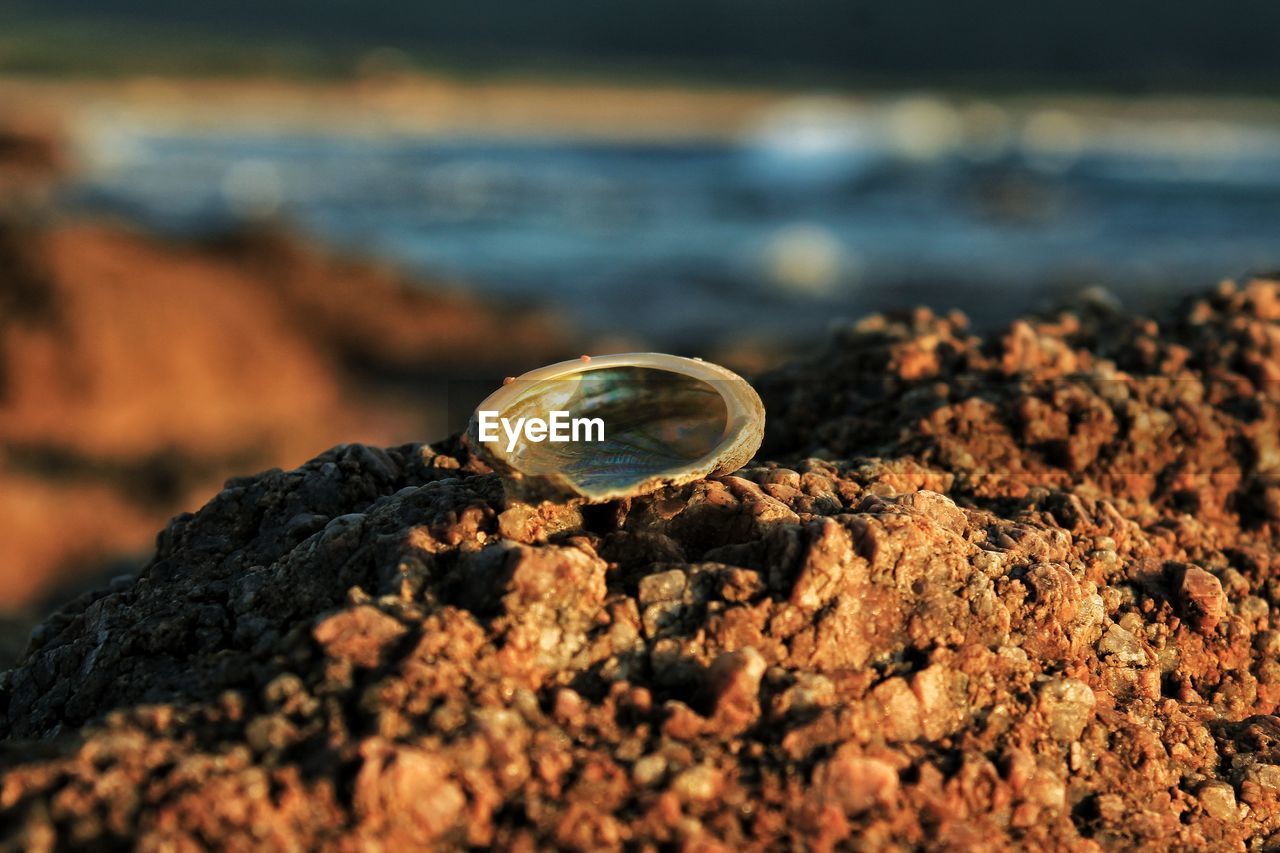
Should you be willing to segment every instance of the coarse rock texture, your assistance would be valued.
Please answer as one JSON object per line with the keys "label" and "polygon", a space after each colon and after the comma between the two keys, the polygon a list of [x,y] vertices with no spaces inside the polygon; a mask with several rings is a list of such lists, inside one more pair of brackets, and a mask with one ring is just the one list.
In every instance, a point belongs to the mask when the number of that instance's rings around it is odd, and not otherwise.
{"label": "coarse rock texture", "polygon": [[978,341],[957,317],[876,317],[844,332],[820,356],[760,381],[771,416],[767,458],[731,475],[600,507],[506,504],[498,481],[457,442],[389,449],[343,445],[298,469],[236,480],[200,512],[174,519],[142,574],[83,597],[40,626],[21,665],[3,675],[3,832],[10,843],[36,850],[62,845],[397,848],[407,845],[721,850],[764,847],[1253,849],[1280,843],[1280,635],[1270,610],[1280,604],[1280,284],[1259,282],[1196,299],[1163,327],[1091,305]]}

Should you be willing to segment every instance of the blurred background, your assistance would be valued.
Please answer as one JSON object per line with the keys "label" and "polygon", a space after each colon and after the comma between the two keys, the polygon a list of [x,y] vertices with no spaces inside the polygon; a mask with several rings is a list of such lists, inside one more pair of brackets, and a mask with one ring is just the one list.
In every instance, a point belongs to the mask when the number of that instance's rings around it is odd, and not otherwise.
{"label": "blurred background", "polygon": [[963,310],[980,331],[1084,293],[1153,312],[1195,289],[1280,268],[1280,6],[1258,0],[1164,4],[1091,0],[1063,3],[800,0],[660,0],[626,5],[573,0],[472,0],[461,5],[382,0],[172,3],[155,0],[0,0],[0,615],[0,664],[19,651],[31,621],[71,595],[141,564],[166,518],[207,501],[225,477],[299,463],[336,443],[431,441],[446,436],[480,393],[501,378],[564,356],[647,347],[717,359],[750,374],[815,345],[835,322],[911,305]]}

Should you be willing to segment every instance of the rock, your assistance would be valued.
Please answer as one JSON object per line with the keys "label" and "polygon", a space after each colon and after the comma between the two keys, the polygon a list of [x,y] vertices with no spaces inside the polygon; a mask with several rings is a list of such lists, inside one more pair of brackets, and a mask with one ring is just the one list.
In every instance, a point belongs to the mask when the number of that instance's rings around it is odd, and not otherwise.
{"label": "rock", "polygon": [[312,635],[328,656],[351,661],[355,665],[372,668],[378,665],[385,650],[404,635],[407,629],[395,619],[371,606],[365,605],[327,617],[316,625]]}
{"label": "rock", "polygon": [[1219,579],[1198,566],[1191,565],[1185,568],[1179,590],[1180,601],[1186,618],[1196,630],[1202,633],[1209,633],[1219,624],[1227,610],[1227,600]]}
{"label": "rock", "polygon": [[922,736],[924,731],[921,715],[921,702],[904,679],[896,677],[882,682],[871,691],[872,709],[872,718],[877,729],[886,739],[893,741],[912,741]]}
{"label": "rock", "polygon": [[714,705],[713,718],[722,731],[729,733],[741,732],[754,723],[760,715],[759,691],[761,680],[767,667],[765,660],[754,648],[748,647],[742,650],[721,654],[712,665],[709,674]]}
{"label": "rock", "polygon": [[172,520],[145,569],[77,599],[40,625],[20,665],[0,675],[0,844],[8,847],[537,848],[1028,848],[1255,849],[1271,844],[1280,828],[1280,633],[1270,625],[1280,600],[1280,529],[1257,510],[1255,466],[1276,467],[1280,395],[1259,378],[1279,359],[1280,286],[1261,283],[1206,295],[1165,326],[1119,314],[1057,314],[983,343],[958,319],[917,312],[844,329],[821,355],[759,382],[770,398],[771,454],[744,470],[606,506],[513,503],[463,444],[337,447],[300,467],[236,479],[199,511]]}
{"label": "rock", "polygon": [[700,765],[681,772],[671,783],[671,790],[684,801],[702,802],[712,800],[720,793],[722,786],[722,776],[720,772],[710,767]]}
{"label": "rock", "polygon": [[930,740],[938,740],[960,727],[967,712],[964,701],[964,686],[965,676],[941,664],[934,664],[916,673],[911,680],[911,690],[918,701],[921,726],[924,737]]}
{"label": "rock", "polygon": [[607,593],[605,578],[607,566],[592,550],[573,547],[548,546],[536,549],[517,545],[507,552],[505,572],[509,574],[502,599],[503,615],[493,623],[505,633],[505,648],[512,657],[522,652],[531,653],[533,662],[539,665],[556,666],[568,660],[588,641],[587,633],[594,622]]}
{"label": "rock", "polygon": [[850,565],[856,560],[849,532],[834,520],[825,520],[813,534],[805,559],[791,592],[791,602],[805,610],[816,610],[827,603],[842,590],[858,582],[863,574]]}
{"label": "rock", "polygon": [[636,762],[632,769],[632,778],[636,785],[643,787],[653,786],[661,780],[667,771],[668,763],[664,756],[655,754],[644,756]]}
{"label": "rock", "polygon": [[1081,604],[1082,591],[1076,580],[1064,566],[1053,564],[1041,564],[1031,568],[1027,574],[1027,581],[1035,594],[1037,604],[1043,609],[1042,619],[1051,620],[1063,625],[1070,624],[1076,617]]}
{"label": "rock", "polygon": [[848,815],[858,815],[877,805],[889,804],[896,795],[899,785],[898,775],[892,766],[882,761],[857,755],[850,747],[841,747],[832,758],[818,766],[814,772],[814,787],[825,800],[838,806]]}
{"label": "rock", "polygon": [[[39,226],[0,216],[0,539],[0,607],[33,606],[72,579],[121,559],[140,564],[166,519],[211,497],[230,475],[280,465],[292,466],[339,441],[389,443],[443,430],[446,391],[439,378],[453,368],[473,377],[576,354],[579,346],[547,313],[508,308],[411,282],[379,265],[342,260],[284,234],[264,231],[201,245],[160,240],[124,228],[80,223]],[[386,389],[416,375],[424,398],[401,404]],[[0,198],[6,197],[5,150],[27,136],[6,137],[8,119],[0,117]],[[37,136],[8,153],[26,161],[46,150]]]}
{"label": "rock", "polygon": [[643,607],[659,602],[678,600],[682,597],[686,587],[686,577],[683,571],[677,569],[649,575],[640,580],[638,601]]}
{"label": "rock", "polygon": [[466,798],[459,786],[448,778],[449,765],[439,757],[421,750],[393,747],[378,741],[371,741],[361,745],[363,763],[355,781],[354,804],[357,813],[387,826],[381,831],[409,843],[421,844],[436,841],[455,827],[466,802]]}
{"label": "rock", "polygon": [[1113,623],[1106,628],[1101,639],[1098,644],[1098,652],[1119,665],[1141,665],[1147,663],[1147,655],[1140,641],[1129,631],[1117,624]]}
{"label": "rock", "polygon": [[1078,740],[1092,716],[1097,700],[1088,685],[1076,679],[1064,678],[1054,678],[1042,685],[1039,691],[1039,709],[1046,719],[1050,735],[1057,741],[1065,743]]}
{"label": "rock", "polygon": [[1238,818],[1235,791],[1230,784],[1223,782],[1207,782],[1200,787],[1197,795],[1200,805],[1208,815],[1218,820],[1233,821]]}
{"label": "rock", "polygon": [[1245,772],[1245,778],[1266,789],[1280,792],[1280,765],[1262,763],[1253,765]]}

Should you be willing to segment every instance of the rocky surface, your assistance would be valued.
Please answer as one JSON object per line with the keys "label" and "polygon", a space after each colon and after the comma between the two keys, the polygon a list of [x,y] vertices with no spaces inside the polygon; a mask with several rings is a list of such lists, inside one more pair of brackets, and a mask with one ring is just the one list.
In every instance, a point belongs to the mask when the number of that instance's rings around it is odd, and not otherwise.
{"label": "rocky surface", "polygon": [[13,846],[401,847],[407,845],[721,850],[748,847],[1262,849],[1280,841],[1280,633],[1270,610],[1280,604],[1280,284],[1219,288],[1163,324],[1116,314],[1099,302],[979,341],[957,316],[874,317],[841,333],[822,354],[760,381],[771,416],[766,456],[736,474],[600,507],[506,504],[498,481],[460,446],[338,447],[298,469],[236,480],[199,512],[172,521],[148,567],[74,603],[40,626],[22,663],[2,676],[0,830]]}

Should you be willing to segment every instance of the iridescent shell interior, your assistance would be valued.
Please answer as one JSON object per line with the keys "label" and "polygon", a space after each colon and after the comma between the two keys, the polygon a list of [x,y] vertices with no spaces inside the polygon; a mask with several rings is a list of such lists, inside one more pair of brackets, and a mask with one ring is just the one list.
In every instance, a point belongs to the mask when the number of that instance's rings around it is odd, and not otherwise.
{"label": "iridescent shell interior", "polygon": [[584,441],[528,443],[521,441],[508,456],[508,462],[527,475],[559,474],[587,491],[624,488],[699,459],[714,451],[725,435],[728,424],[728,410],[723,396],[709,382],[669,371],[635,367],[616,367],[591,370],[558,379],[531,382],[527,393],[502,414],[506,417],[548,417],[551,410],[568,411],[571,418],[600,418],[604,424],[604,442]]}
{"label": "iridescent shell interior", "polygon": [[[489,400],[499,400],[498,414],[513,423],[519,418],[549,419],[552,411],[566,411],[569,418],[600,418],[604,425],[604,441],[586,440],[585,429],[577,440],[560,443],[520,440],[508,451],[505,432],[499,442],[486,442],[481,451],[522,495],[565,493],[596,501],[645,492],[666,483],[684,482],[720,470],[733,470],[745,463],[758,447],[763,425],[763,410],[754,391],[742,379],[715,365],[656,354],[639,354],[647,364],[616,363],[621,357],[609,357],[554,376],[537,377],[541,370],[512,382]],[[689,370],[654,367],[654,363],[691,366]]]}

